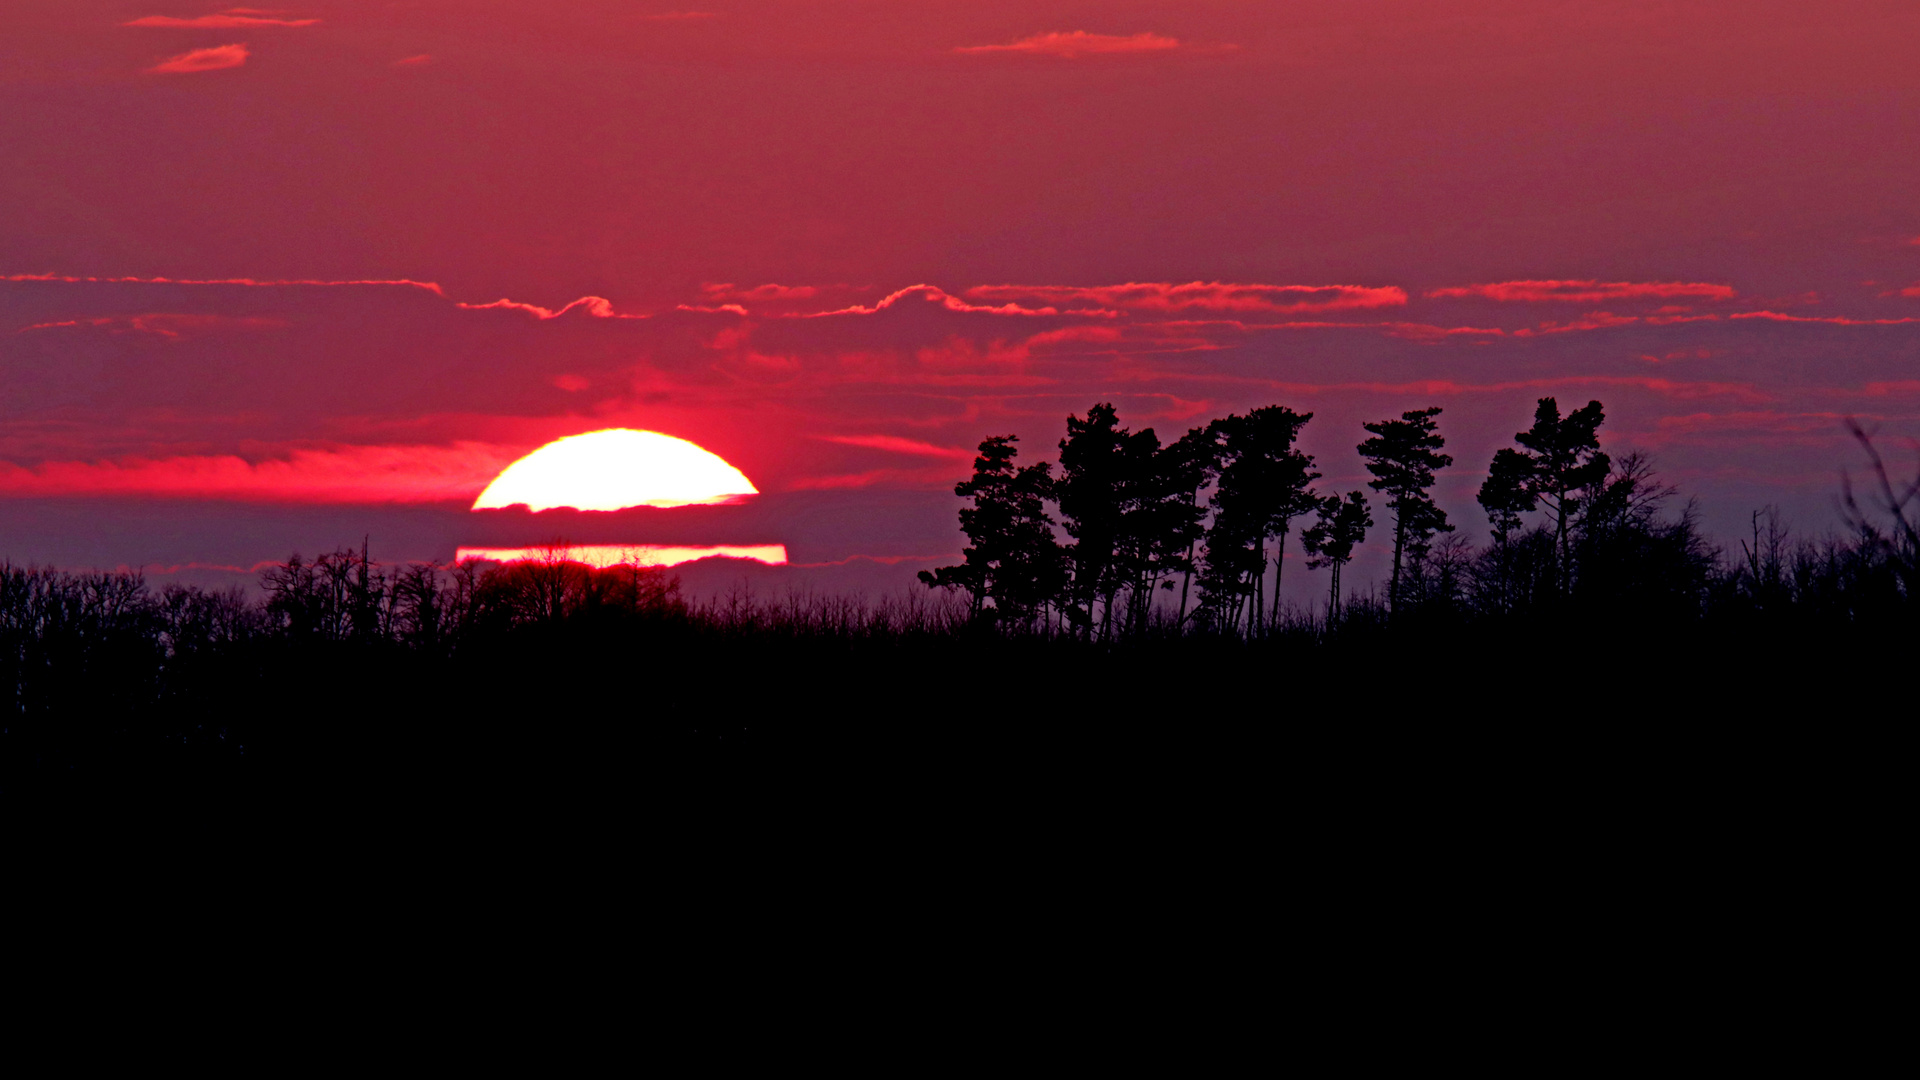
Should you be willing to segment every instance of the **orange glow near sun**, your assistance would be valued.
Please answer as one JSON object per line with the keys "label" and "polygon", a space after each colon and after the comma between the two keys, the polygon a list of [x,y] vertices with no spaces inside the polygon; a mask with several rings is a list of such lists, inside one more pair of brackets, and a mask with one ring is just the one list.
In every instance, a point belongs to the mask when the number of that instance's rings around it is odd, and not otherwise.
{"label": "orange glow near sun", "polygon": [[722,504],[759,493],[743,473],[720,457],[691,442],[655,432],[626,429],[610,429],[561,438],[516,461],[491,482],[472,506],[474,510],[504,508],[523,503],[532,512],[564,507],[592,511],[608,511],[640,506],[663,507]]}

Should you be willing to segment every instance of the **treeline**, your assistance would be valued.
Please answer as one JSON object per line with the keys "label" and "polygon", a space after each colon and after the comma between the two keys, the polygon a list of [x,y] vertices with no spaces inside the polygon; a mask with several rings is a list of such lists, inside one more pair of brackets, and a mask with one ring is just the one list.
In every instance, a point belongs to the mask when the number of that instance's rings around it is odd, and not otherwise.
{"label": "treeline", "polygon": [[[972,476],[954,488],[969,504],[958,513],[968,543],[960,563],[919,574],[922,583],[966,597],[972,619],[1024,632],[1063,633],[1104,641],[1172,633],[1260,637],[1390,625],[1750,618],[1847,625],[1911,618],[1916,591],[1920,479],[1896,485],[1865,432],[1851,428],[1873,463],[1872,487],[1862,496],[1846,483],[1844,533],[1795,537],[1771,507],[1754,512],[1752,534],[1731,554],[1702,533],[1691,501],[1680,503],[1638,451],[1611,458],[1599,448],[1604,409],[1596,400],[1563,416],[1555,398],[1539,399],[1531,426],[1494,455],[1477,495],[1492,541],[1470,544],[1430,497],[1438,472],[1450,466],[1436,406],[1361,425],[1368,436],[1356,446],[1382,519],[1366,491],[1321,491],[1315,460],[1295,444],[1312,415],[1276,405],[1218,419],[1163,444],[1152,428],[1129,432],[1108,403],[1068,418],[1057,462],[1017,465],[1016,435],[983,440]],[[1280,590],[1289,540],[1296,531],[1308,570],[1327,570],[1325,606],[1305,613],[1283,608]],[[1343,598],[1341,571],[1370,536],[1391,549],[1385,590]]]}
{"label": "treeline", "polygon": [[[1624,754],[1687,734],[1704,756],[1754,738],[1756,718],[1820,715],[1845,698],[1834,672],[1897,672],[1913,646],[1919,481],[1897,484],[1876,455],[1867,486],[1843,488],[1841,531],[1800,536],[1764,509],[1732,547],[1717,546],[1642,456],[1601,454],[1597,402],[1564,416],[1544,398],[1530,428],[1494,458],[1478,495],[1492,540],[1475,547],[1430,499],[1434,476],[1449,466],[1435,408],[1369,424],[1357,447],[1373,478],[1370,490],[1320,491],[1316,463],[1295,445],[1310,416],[1275,407],[1224,418],[1163,445],[1152,430],[1127,431],[1109,405],[1069,419],[1058,464],[1019,465],[1012,435],[984,440],[973,476],[958,486],[968,544],[962,562],[925,575],[933,586],[878,601],[796,593],[688,599],[664,569],[588,567],[554,555],[517,564],[379,565],[363,546],[271,566],[256,589],[151,586],[137,574],[0,565],[0,795],[69,790],[87,799],[250,788],[334,808],[375,791],[472,805],[514,790],[553,800],[633,791],[638,769],[651,789],[700,800],[675,763],[758,754],[790,784],[849,770],[911,788],[937,772],[958,783],[982,769],[1030,769],[1036,777],[1124,777],[1180,754],[1210,777],[1227,761],[1321,763],[1372,776],[1385,753],[1403,776],[1420,776],[1431,753],[1499,755],[1550,727],[1556,737],[1613,740]],[[1310,611],[1279,602],[1280,558],[1296,540],[1328,592]],[[1362,543],[1389,544],[1391,580],[1363,595],[1336,577]],[[1618,742],[1618,733],[1657,721],[1666,727]]]}

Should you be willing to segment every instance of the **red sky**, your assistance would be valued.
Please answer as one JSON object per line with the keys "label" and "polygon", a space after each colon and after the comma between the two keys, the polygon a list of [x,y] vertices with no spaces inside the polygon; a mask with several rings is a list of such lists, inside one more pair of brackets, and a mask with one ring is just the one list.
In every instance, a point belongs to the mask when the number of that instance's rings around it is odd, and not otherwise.
{"label": "red sky", "polygon": [[1812,532],[1828,527],[1840,468],[1856,467],[1840,418],[1877,423],[1893,449],[1920,425],[1920,10],[1911,3],[1064,2],[819,2],[314,3],[267,10],[188,4],[10,0],[0,23],[0,556],[99,565],[245,565],[372,534],[389,558],[449,557],[456,545],[524,540],[476,535],[463,507],[499,466],[551,437],[621,424],[699,441],[741,467],[766,494],[755,508],[625,523],[661,533],[606,541],[787,544],[796,562],[884,566],[889,583],[958,549],[950,490],[982,436],[1017,432],[1028,455],[1049,455],[1067,414],[1112,399],[1125,423],[1171,435],[1225,412],[1278,402],[1317,414],[1305,437],[1331,484],[1358,486],[1360,422],[1435,404],[1458,463],[1440,489],[1454,520],[1484,530],[1471,496],[1487,457],[1528,421],[1535,396],[1606,403],[1609,450],[1646,449],[1725,535],[1770,501]]}

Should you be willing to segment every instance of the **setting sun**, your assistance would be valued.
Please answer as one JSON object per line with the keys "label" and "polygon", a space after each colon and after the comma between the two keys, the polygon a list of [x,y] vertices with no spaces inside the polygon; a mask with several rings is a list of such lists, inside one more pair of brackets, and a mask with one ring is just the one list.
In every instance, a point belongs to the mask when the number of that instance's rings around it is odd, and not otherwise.
{"label": "setting sun", "polygon": [[524,505],[534,512],[562,507],[595,511],[609,511],[641,506],[668,507],[721,504],[759,493],[743,473],[720,457],[688,441],[655,432],[626,429],[610,429],[561,438],[516,461],[491,482],[472,506],[476,510]]}

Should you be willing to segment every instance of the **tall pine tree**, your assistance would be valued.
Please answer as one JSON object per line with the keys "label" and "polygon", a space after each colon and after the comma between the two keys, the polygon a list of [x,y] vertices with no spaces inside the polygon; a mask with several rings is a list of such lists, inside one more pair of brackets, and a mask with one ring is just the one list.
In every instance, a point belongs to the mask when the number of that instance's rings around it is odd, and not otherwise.
{"label": "tall pine tree", "polygon": [[[1262,627],[1267,540],[1276,539],[1275,563],[1281,562],[1292,519],[1319,506],[1308,485],[1320,475],[1312,470],[1313,459],[1293,445],[1302,427],[1313,417],[1279,406],[1268,406],[1218,420],[1209,429],[1215,433],[1221,465],[1213,501],[1214,519],[1206,539],[1206,566],[1201,578],[1205,603],[1215,623],[1229,629],[1237,627],[1244,608],[1249,630],[1257,633]],[[1276,569],[1273,611],[1277,616],[1280,573]]]}
{"label": "tall pine tree", "polygon": [[1502,543],[1518,523],[1518,515],[1542,504],[1553,519],[1559,586],[1565,590],[1571,579],[1570,525],[1585,501],[1604,486],[1612,466],[1609,457],[1599,449],[1597,431],[1605,416],[1597,399],[1561,418],[1555,397],[1538,398],[1533,427],[1514,436],[1523,450],[1503,449],[1497,452],[1478,498],[1487,511],[1497,537]]}
{"label": "tall pine tree", "polygon": [[1401,419],[1363,423],[1362,427],[1373,435],[1356,447],[1374,478],[1368,486],[1386,495],[1386,506],[1393,516],[1394,532],[1389,598],[1392,611],[1400,609],[1403,566],[1409,556],[1416,561],[1426,555],[1435,532],[1451,532],[1454,528],[1429,496],[1435,471],[1452,464],[1451,456],[1438,452],[1445,443],[1434,421],[1442,408],[1402,412]]}
{"label": "tall pine tree", "polygon": [[1044,510],[1053,486],[1050,462],[1016,469],[1016,436],[993,436],[980,443],[973,477],[956,485],[955,494],[974,501],[959,512],[960,527],[969,539],[961,564],[920,572],[917,578],[930,587],[958,588],[967,592],[974,618],[991,617],[1004,623],[1030,621],[1040,608],[1063,589],[1066,577],[1064,559],[1053,532],[1053,520]]}
{"label": "tall pine tree", "polygon": [[1332,569],[1327,623],[1329,627],[1338,622],[1340,607],[1340,581],[1342,568],[1352,558],[1355,546],[1364,541],[1366,529],[1374,524],[1366,497],[1356,489],[1343,498],[1337,495],[1328,496],[1319,505],[1317,523],[1302,532],[1302,542],[1309,555],[1308,567]]}

